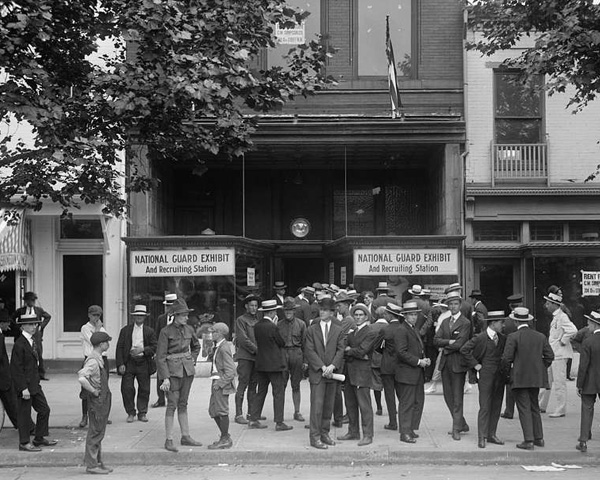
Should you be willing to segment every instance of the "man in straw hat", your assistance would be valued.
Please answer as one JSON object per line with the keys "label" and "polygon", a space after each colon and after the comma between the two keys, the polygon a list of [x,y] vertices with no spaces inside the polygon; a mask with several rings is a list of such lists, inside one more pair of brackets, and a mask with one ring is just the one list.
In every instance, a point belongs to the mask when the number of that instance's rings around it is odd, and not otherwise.
{"label": "man in straw hat", "polygon": [[124,407],[127,413],[127,423],[131,423],[135,420],[136,412],[136,404],[135,400],[136,394],[134,380],[138,383],[137,402],[137,415],[139,421],[148,422],[147,415],[150,394],[151,376],[156,370],[154,358],[157,347],[157,340],[153,329],[144,324],[148,314],[145,305],[136,305],[130,315],[132,322],[121,329],[117,343],[116,352],[117,373],[122,376],[121,385],[121,391]]}
{"label": "man in straw hat", "polygon": [[303,369],[304,359],[303,354],[306,332],[306,323],[295,317],[296,305],[293,297],[286,297],[283,304],[284,317],[278,321],[277,326],[281,335],[285,342],[284,348],[284,352],[286,368],[284,372],[284,388],[286,387],[289,379],[291,384],[292,397],[294,408],[294,420],[303,422],[304,418],[300,412],[301,396],[300,385],[303,375]]}
{"label": "man in straw hat", "polygon": [[[160,332],[164,327],[173,322],[173,317],[170,313],[170,308],[177,299],[177,294],[173,293],[168,293],[164,295],[163,305],[164,307],[164,312],[160,314],[156,321],[156,325],[155,334],[157,339],[159,338]],[[157,371],[156,380],[156,390],[158,399],[152,406],[152,408],[156,408],[165,406],[165,392],[160,388],[163,379],[161,379]]]}
{"label": "man in straw hat", "polygon": [[588,315],[584,315],[588,323],[587,327],[592,334],[584,340],[580,348],[580,358],[577,379],[577,392],[581,399],[581,416],[579,441],[575,448],[583,453],[587,452],[587,442],[591,437],[591,431],[594,413],[594,405],[597,397],[600,393],[600,314],[594,311]]}
{"label": "man in straw hat", "polygon": [[387,282],[378,282],[378,285],[376,289],[377,297],[373,300],[371,309],[377,310],[376,309],[381,306],[387,306],[388,303],[392,303],[397,304],[396,300],[390,296],[390,288]]}
{"label": "man in straw hat", "polygon": [[[50,410],[45,396],[40,384],[40,376],[38,368],[39,351],[37,347],[35,335],[42,320],[34,313],[24,313],[15,321],[23,333],[15,341],[11,356],[10,368],[13,385],[17,395],[19,443],[19,451],[38,452],[42,446],[52,446],[57,444],[57,440],[49,440],[45,438],[49,434],[48,429]],[[32,407],[37,413],[34,440],[30,443],[31,413]]]}
{"label": "man in straw hat", "polygon": [[544,307],[552,316],[548,339],[554,353],[554,359],[548,373],[551,390],[545,390],[540,393],[540,408],[543,412],[547,410],[551,392],[555,393],[556,405],[553,412],[548,415],[551,418],[558,418],[566,416],[567,394],[566,382],[567,380],[567,367],[568,359],[573,358],[573,349],[569,340],[577,333],[577,329],[566,314],[561,307],[562,303],[562,295],[555,293],[548,293],[544,298],[545,300]]}
{"label": "man in straw hat", "polygon": [[478,448],[486,448],[486,442],[501,445],[505,444],[496,436],[497,426],[500,416],[506,380],[506,373],[501,367],[501,358],[507,338],[501,333],[505,316],[504,311],[493,311],[487,313],[483,321],[486,326],[484,330],[466,343],[460,350],[464,356],[470,368],[474,368],[478,373],[479,401],[478,426]]}
{"label": "man in straw hat", "polygon": [[332,322],[335,312],[335,302],[329,298],[325,298],[320,302],[319,321],[312,324],[307,330],[305,348],[305,359],[308,364],[309,380],[311,390],[310,409],[310,431],[309,436],[311,446],[318,449],[327,449],[329,445],[336,445],[329,435],[336,390],[336,381],[332,377],[333,373],[339,373],[343,364],[345,341],[345,336],[340,326]]}
{"label": "man in straw hat", "polygon": [[385,309],[385,316],[388,321],[388,325],[384,327],[382,332],[383,338],[380,348],[382,355],[380,368],[385,400],[389,419],[389,423],[383,426],[385,430],[397,430],[398,426],[396,398],[400,396],[400,384],[396,382],[396,372],[398,368],[398,364],[395,345],[396,332],[401,328],[401,323],[404,319],[401,307],[394,303],[388,303]]}
{"label": "man in straw hat", "polygon": [[402,312],[405,320],[396,333],[394,340],[398,362],[398,368],[396,372],[396,382],[400,384],[399,411],[400,433],[400,441],[407,443],[415,443],[418,436],[415,431],[419,429],[424,405],[424,369],[430,365],[430,359],[425,356],[424,346],[419,331],[415,330],[420,311],[417,301],[413,300],[403,304]]}
{"label": "man in straw hat", "polygon": [[471,338],[471,322],[461,312],[461,306],[462,298],[459,291],[455,290],[448,293],[446,300],[451,315],[444,319],[434,338],[434,346],[443,349],[440,364],[444,398],[453,420],[451,433],[453,440],[461,440],[460,433],[469,432],[469,427],[464,418],[463,411],[465,377],[468,367],[459,349]]}
{"label": "man in straw hat", "polygon": [[[344,392],[349,420],[348,432],[344,435],[337,438],[340,440],[359,440],[358,446],[363,446],[371,444],[373,440],[373,411],[371,401],[371,389],[373,385],[371,366],[372,353],[378,338],[377,332],[369,326],[370,316],[367,306],[361,303],[353,306],[350,312],[356,324],[356,328],[349,331],[346,339],[347,345],[345,349],[345,371],[346,375]],[[359,411],[362,425],[363,436],[360,440],[359,418]]]}
{"label": "man in straw hat", "polygon": [[512,388],[524,437],[524,441],[516,445],[519,449],[533,450],[535,446],[543,447],[544,443],[542,422],[538,400],[539,388],[549,388],[548,379],[548,370],[554,358],[554,354],[545,335],[530,328],[528,324],[533,318],[526,307],[518,307],[508,316],[518,324],[518,330],[507,337],[506,345],[502,357],[502,368],[509,368],[512,363],[510,388]]}
{"label": "man in straw hat", "polygon": [[173,442],[174,417],[176,409],[181,432],[181,445],[188,446],[201,446],[201,442],[197,442],[190,436],[187,406],[190,392],[195,373],[195,364],[200,351],[200,344],[193,327],[187,324],[188,320],[188,315],[191,311],[184,299],[177,299],[171,307],[170,312],[173,317],[173,322],[162,329],[158,340],[157,357],[158,371],[163,381],[161,387],[167,394],[167,405],[165,416],[166,441],[164,446],[166,450],[174,452],[178,451]]}
{"label": "man in straw hat", "polygon": [[267,300],[262,302],[259,311],[263,313],[263,318],[257,322],[254,328],[254,332],[257,346],[256,365],[258,388],[256,399],[252,407],[250,421],[247,428],[254,429],[266,428],[266,425],[260,423],[260,418],[270,383],[273,397],[274,420],[276,424],[276,431],[286,431],[294,428],[283,423],[285,398],[284,372],[286,368],[284,349],[285,342],[277,327],[278,318],[276,312],[278,305],[275,300]]}

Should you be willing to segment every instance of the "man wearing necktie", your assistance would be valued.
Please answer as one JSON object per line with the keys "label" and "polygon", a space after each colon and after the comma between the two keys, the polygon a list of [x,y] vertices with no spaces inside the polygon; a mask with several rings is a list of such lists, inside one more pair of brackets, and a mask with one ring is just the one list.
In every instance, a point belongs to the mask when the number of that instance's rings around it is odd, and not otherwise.
{"label": "man wearing necktie", "polygon": [[461,348],[461,352],[464,356],[470,367],[475,369],[478,373],[479,399],[478,428],[478,448],[486,448],[486,442],[501,445],[505,444],[496,435],[497,426],[500,416],[506,380],[506,372],[501,367],[501,359],[505,344],[507,338],[501,333],[505,319],[503,311],[491,311],[482,320],[486,326],[484,330],[470,340]]}

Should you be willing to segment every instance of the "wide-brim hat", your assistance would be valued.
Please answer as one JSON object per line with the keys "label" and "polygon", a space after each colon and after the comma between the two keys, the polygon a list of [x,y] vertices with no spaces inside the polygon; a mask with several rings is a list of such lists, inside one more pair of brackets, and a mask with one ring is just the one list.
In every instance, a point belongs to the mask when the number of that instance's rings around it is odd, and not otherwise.
{"label": "wide-brim hat", "polygon": [[447,305],[452,300],[458,300],[462,302],[462,297],[459,290],[454,290],[449,292],[448,293],[444,301]]}
{"label": "wide-brim hat", "polygon": [[146,316],[150,315],[148,314],[146,305],[135,305],[134,308],[133,312],[131,312],[131,315],[136,316]]}
{"label": "wide-brim hat", "polygon": [[505,312],[503,311],[489,311],[486,318],[483,319],[483,321],[488,322],[496,321],[501,320],[506,320]]}
{"label": "wide-brim hat", "polygon": [[336,296],[335,301],[336,304],[345,302],[352,303],[354,302],[356,298],[354,298],[350,297],[347,293],[343,292]]}
{"label": "wide-brim hat", "polygon": [[173,293],[167,293],[169,294],[165,294],[164,298],[163,305],[172,305],[172,304],[176,299],[177,301],[177,294]]}
{"label": "wide-brim hat", "polygon": [[299,307],[291,296],[288,298],[284,299],[283,306],[282,305],[283,310],[293,310]]}
{"label": "wide-brim hat", "polygon": [[358,304],[353,305],[351,309],[350,310],[350,315],[354,316],[354,313],[358,310],[360,310],[364,312],[369,319],[370,319],[371,315],[369,310],[367,306],[365,304],[361,303],[356,303]]}
{"label": "wide-brim hat", "polygon": [[287,287],[287,285],[282,281],[276,281],[275,283],[274,281],[273,289],[286,289]]}
{"label": "wide-brim hat", "polygon": [[533,320],[534,318],[533,316],[529,314],[529,309],[525,307],[517,307],[509,314],[509,318],[513,319],[513,320],[521,322],[525,322]]}
{"label": "wide-brim hat", "polygon": [[243,298],[243,304],[245,305],[251,301],[256,301],[260,303],[261,300],[259,296],[255,294],[250,294]]}
{"label": "wide-brim hat", "polygon": [[402,314],[405,315],[408,313],[418,313],[422,311],[418,307],[418,305],[416,301],[408,301],[403,304],[402,310]]}
{"label": "wide-brim hat", "polygon": [[18,325],[29,324],[37,324],[42,323],[43,320],[38,317],[35,313],[24,313],[18,317],[16,321],[17,326]]}
{"label": "wide-brim hat", "polygon": [[402,307],[394,303],[388,302],[386,306],[384,307],[386,311],[394,315],[399,316],[403,316],[403,314]]}
{"label": "wide-brim hat", "polygon": [[600,313],[593,311],[588,315],[583,314],[585,318],[599,325],[600,325]]}
{"label": "wide-brim hat", "polygon": [[378,282],[378,286],[376,288],[377,291],[389,291],[390,289],[387,282]]}
{"label": "wide-brim hat", "polygon": [[258,311],[262,311],[262,312],[275,310],[279,308],[279,305],[278,305],[276,300],[266,300],[261,302],[261,306],[258,309]]}
{"label": "wide-brim hat", "polygon": [[423,289],[421,285],[413,285],[411,289],[410,287],[408,290],[408,293],[415,296],[419,296],[423,294],[424,293]]}
{"label": "wide-brim hat", "polygon": [[550,293],[542,298],[546,299],[545,300],[555,304],[560,305],[562,304],[562,296],[554,293]]}
{"label": "wide-brim hat", "polygon": [[475,298],[482,297],[482,294],[480,290],[478,289],[473,289],[470,295],[469,294],[469,298]]}
{"label": "wide-brim hat", "polygon": [[168,312],[172,315],[184,314],[189,313],[193,311],[193,309],[189,309],[186,301],[183,299],[177,298],[170,307]]}

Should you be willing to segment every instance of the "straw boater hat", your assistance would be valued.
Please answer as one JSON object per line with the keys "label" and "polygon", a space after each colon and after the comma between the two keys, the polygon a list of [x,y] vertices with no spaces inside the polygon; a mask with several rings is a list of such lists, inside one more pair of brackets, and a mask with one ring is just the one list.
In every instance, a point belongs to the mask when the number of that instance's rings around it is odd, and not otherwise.
{"label": "straw boater hat", "polygon": [[510,315],[509,313],[509,318],[519,322],[525,322],[533,320],[534,318],[533,316],[529,314],[529,309],[525,307],[516,307]]}
{"label": "straw boater hat", "polygon": [[278,289],[286,289],[287,287],[287,285],[282,281],[275,281],[274,284],[273,289],[277,290]]}
{"label": "straw boater hat", "polygon": [[593,311],[588,315],[583,314],[585,318],[597,324],[598,325],[600,325],[600,313]]}
{"label": "straw boater hat", "polygon": [[430,299],[431,295],[432,297],[432,292],[430,289],[424,288],[422,290],[422,296],[426,299]]}
{"label": "straw boater hat", "polygon": [[386,292],[390,290],[387,282],[379,282],[377,287],[376,290],[379,291],[386,291]]}
{"label": "straw boater hat", "polygon": [[136,316],[148,316],[147,309],[146,305],[135,305],[134,308],[133,313],[132,311],[131,315]]}
{"label": "straw boater hat", "polygon": [[359,296],[359,293],[355,290],[353,289],[349,289],[351,290],[347,290],[347,292],[346,292],[348,296],[349,297],[356,300]]}
{"label": "straw boater hat", "polygon": [[459,284],[461,283],[453,283],[446,287],[444,294],[445,293],[447,294],[453,291],[457,291],[461,292],[463,287]]}
{"label": "straw boater hat", "polygon": [[361,303],[356,303],[351,309],[349,314],[353,316],[356,311],[359,310],[363,311],[370,320],[371,315],[368,308],[365,304]]}
{"label": "straw boater hat", "polygon": [[411,289],[410,287],[408,290],[408,293],[415,296],[421,296],[424,292],[424,290],[421,285],[413,285]]}
{"label": "straw boater hat", "polygon": [[344,302],[353,303],[355,300],[355,298],[351,298],[347,293],[343,292],[336,296],[335,303],[340,303]]}
{"label": "straw boater hat", "polygon": [[548,293],[548,295],[543,297],[546,301],[548,301],[557,305],[561,305],[563,300],[561,295],[553,293]]}
{"label": "straw boater hat", "polygon": [[390,313],[396,316],[403,316],[403,314],[402,307],[394,303],[389,302],[385,307],[385,310]]}
{"label": "straw boater hat", "polygon": [[169,310],[170,315],[175,315],[189,313],[193,311],[192,309],[189,309],[187,304],[185,300],[183,299],[176,299],[171,306]]}
{"label": "straw boater hat", "polygon": [[38,316],[34,313],[25,313],[21,315],[17,319],[16,323],[17,325],[28,324],[37,324],[42,323],[42,320],[38,318]]}
{"label": "straw boater hat", "polygon": [[340,289],[338,286],[333,283],[323,287],[323,288],[332,294],[334,294],[334,295],[338,293]]}
{"label": "straw boater hat", "polygon": [[279,305],[278,305],[276,300],[264,300],[266,301],[262,301],[261,305],[258,309],[258,311],[262,311],[262,312],[275,310],[279,308]]}
{"label": "straw boater hat", "polygon": [[455,290],[448,293],[445,300],[446,304],[447,304],[452,300],[457,300],[462,301],[462,297],[459,290]]}
{"label": "straw boater hat", "polygon": [[168,305],[166,306],[172,305],[175,300],[177,300],[177,294],[173,293],[166,293],[164,297],[163,305]]}
{"label": "straw boater hat", "polygon": [[418,307],[418,305],[416,301],[408,301],[403,304],[402,310],[402,314],[405,315],[408,313],[418,313],[422,311]]}
{"label": "straw boater hat", "polygon": [[314,295],[315,295],[316,291],[312,286],[306,286],[301,289],[301,291],[304,293],[308,293]]}
{"label": "straw boater hat", "polygon": [[488,322],[496,321],[500,320],[502,321],[506,319],[504,311],[492,311],[488,312],[487,317],[483,319],[483,321]]}

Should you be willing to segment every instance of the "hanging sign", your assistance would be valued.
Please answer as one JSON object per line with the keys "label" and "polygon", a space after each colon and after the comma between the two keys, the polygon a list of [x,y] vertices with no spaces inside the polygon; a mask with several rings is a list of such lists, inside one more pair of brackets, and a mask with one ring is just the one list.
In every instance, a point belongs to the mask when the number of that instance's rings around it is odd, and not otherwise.
{"label": "hanging sign", "polygon": [[250,287],[255,287],[256,285],[255,268],[251,267],[247,267],[247,286]]}
{"label": "hanging sign", "polygon": [[581,271],[582,277],[581,286],[582,284],[582,297],[591,296],[600,296],[600,272],[588,271]]}
{"label": "hanging sign", "polygon": [[202,249],[200,250],[168,250],[134,251],[130,253],[130,273],[132,277],[158,277],[181,276],[233,276],[235,272],[235,249]]}
{"label": "hanging sign", "polygon": [[459,267],[459,260],[458,249],[450,248],[433,248],[429,249],[354,249],[354,276],[361,276],[398,275],[402,276],[413,275],[458,275]]}

